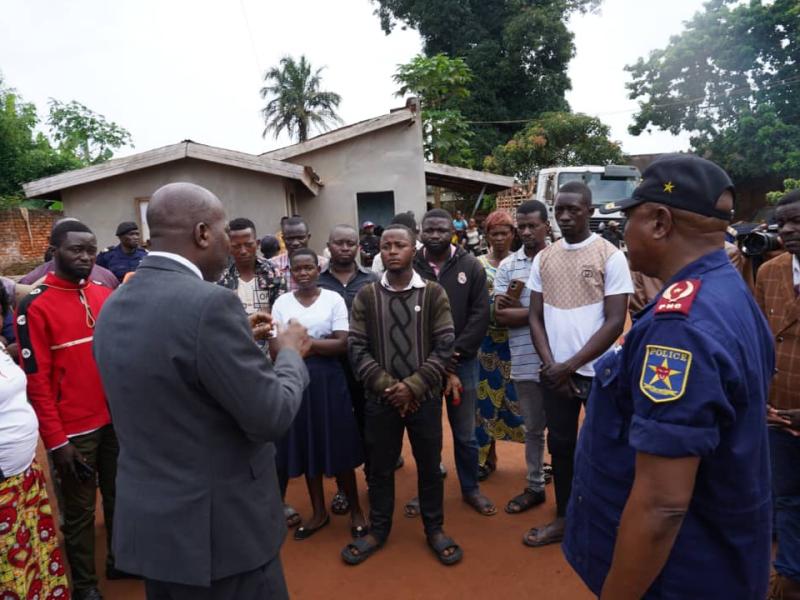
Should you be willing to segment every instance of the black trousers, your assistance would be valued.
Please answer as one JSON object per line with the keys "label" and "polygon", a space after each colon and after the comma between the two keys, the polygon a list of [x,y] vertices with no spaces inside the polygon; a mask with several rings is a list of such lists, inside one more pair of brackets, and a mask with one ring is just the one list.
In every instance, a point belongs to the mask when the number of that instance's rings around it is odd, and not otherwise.
{"label": "black trousers", "polygon": [[[348,388],[351,398],[358,431],[363,444],[365,438],[365,391],[362,383],[358,381],[353,372],[349,360],[342,360]],[[365,473],[368,473],[369,459],[365,448],[365,463],[364,465]]]}
{"label": "black trousers", "polygon": [[442,530],[444,521],[443,510],[443,481],[439,469],[442,447],[442,401],[424,401],[417,412],[403,418],[391,406],[368,399],[365,405],[365,443],[369,459],[368,482],[370,506],[370,531],[379,541],[385,541],[390,534],[395,500],[395,468],[402,449],[404,431],[407,430],[417,468],[420,509],[426,536],[430,536]]}
{"label": "black trousers", "polygon": [[592,382],[592,378],[576,375],[571,378],[580,393],[565,395],[543,385],[542,389],[547,428],[547,441],[551,459],[556,500],[557,517],[565,517],[571,493],[574,470],[574,461],[580,412],[582,406],[586,401]]}
{"label": "black trousers", "polygon": [[112,537],[115,497],[115,481],[119,446],[113,427],[107,425],[93,432],[70,438],[70,442],[81,454],[96,474],[87,481],[80,481],[69,475],[63,479],[54,470],[55,480],[63,495],[63,529],[67,557],[71,570],[73,590],[80,591],[96,586],[98,581],[95,557],[95,512],[97,488],[101,490],[103,511],[106,529],[107,545],[106,568],[113,567]]}
{"label": "black trousers", "polygon": [[146,600],[288,600],[289,597],[279,556],[276,556],[273,560],[254,570],[238,574],[211,582],[210,587],[204,587],[145,579]]}

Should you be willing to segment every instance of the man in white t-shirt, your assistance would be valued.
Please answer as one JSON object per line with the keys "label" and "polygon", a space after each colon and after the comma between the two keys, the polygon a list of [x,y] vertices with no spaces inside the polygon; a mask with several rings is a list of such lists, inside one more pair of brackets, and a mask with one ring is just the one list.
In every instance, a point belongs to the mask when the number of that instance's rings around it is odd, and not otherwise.
{"label": "man in white t-shirt", "polygon": [[594,375],[593,362],[610,347],[623,331],[629,295],[634,291],[625,255],[612,244],[590,231],[589,218],[593,211],[591,190],[583,182],[570,182],[560,188],[555,200],[555,216],[564,237],[538,254],[534,259],[527,286],[531,291],[530,325],[533,342],[542,363],[541,376],[556,499],[557,513],[555,520],[541,527],[531,529],[525,534],[524,543],[530,546],[539,546],[562,541],[565,525],[565,516],[571,493],[574,457],[580,411],[588,396]]}

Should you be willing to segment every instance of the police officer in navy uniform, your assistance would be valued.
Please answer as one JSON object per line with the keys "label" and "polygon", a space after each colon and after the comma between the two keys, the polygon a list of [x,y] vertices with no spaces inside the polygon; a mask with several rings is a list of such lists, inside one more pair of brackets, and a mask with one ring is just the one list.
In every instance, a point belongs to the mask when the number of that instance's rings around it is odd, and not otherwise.
{"label": "police officer in navy uniform", "polygon": [[139,226],[134,222],[123,222],[118,225],[115,235],[119,238],[120,243],[99,254],[96,259],[97,264],[109,270],[122,282],[126,274],[137,269],[141,261],[147,254],[146,250],[139,247],[140,239]]}
{"label": "police officer in navy uniform", "polygon": [[688,154],[665,156],[647,168],[632,198],[606,205],[605,211],[625,210],[627,218],[625,237],[632,269],[667,282],[661,293],[637,315],[624,339],[596,362],[596,375],[576,453],[574,482],[563,549],[568,561],[594,593],[604,599],[765,599],[770,568],[771,516],[766,410],[769,382],[775,364],[771,331],[742,279],[722,249],[733,206],[734,188],[727,174],[714,163]]}

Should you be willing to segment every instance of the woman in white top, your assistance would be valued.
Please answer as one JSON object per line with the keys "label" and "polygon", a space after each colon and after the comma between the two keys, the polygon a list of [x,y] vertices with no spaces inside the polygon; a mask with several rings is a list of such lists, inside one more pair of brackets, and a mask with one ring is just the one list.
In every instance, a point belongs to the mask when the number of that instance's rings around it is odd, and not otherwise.
{"label": "woman in white top", "polygon": [[338,476],[350,503],[351,531],[356,538],[366,534],[366,521],[359,503],[354,469],[363,463],[363,453],[344,371],[339,359],[347,353],[348,315],[345,303],[340,294],[317,287],[320,272],[317,255],[309,249],[298,249],[291,255],[290,264],[291,275],[298,287],[296,291],[284,294],[277,299],[272,308],[273,321],[279,328],[294,318],[307,328],[312,341],[310,350],[305,358],[311,381],[304,393],[302,404],[288,433],[277,445],[277,464],[281,480],[305,475],[314,515],[293,533],[296,540],[306,539],[331,522],[326,507],[323,488],[323,476]]}
{"label": "woman in white top", "polygon": [[[12,359],[0,342],[0,598],[66,598],[69,594],[64,564],[58,544],[55,525],[46,491],[44,473],[34,459],[38,440],[38,420],[27,399],[25,373]],[[10,309],[8,294],[0,284],[0,322]]]}

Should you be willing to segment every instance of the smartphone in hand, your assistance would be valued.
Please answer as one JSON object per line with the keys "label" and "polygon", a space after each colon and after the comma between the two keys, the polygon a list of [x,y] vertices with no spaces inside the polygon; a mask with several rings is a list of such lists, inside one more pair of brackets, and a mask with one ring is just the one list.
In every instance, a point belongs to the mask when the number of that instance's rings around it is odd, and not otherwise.
{"label": "smartphone in hand", "polygon": [[94,470],[91,466],[84,462],[80,460],[75,460],[75,470],[77,474],[79,481],[84,482],[90,481],[94,476]]}
{"label": "smartphone in hand", "polygon": [[506,294],[516,300],[520,300],[525,284],[522,280],[514,279],[509,284]]}

